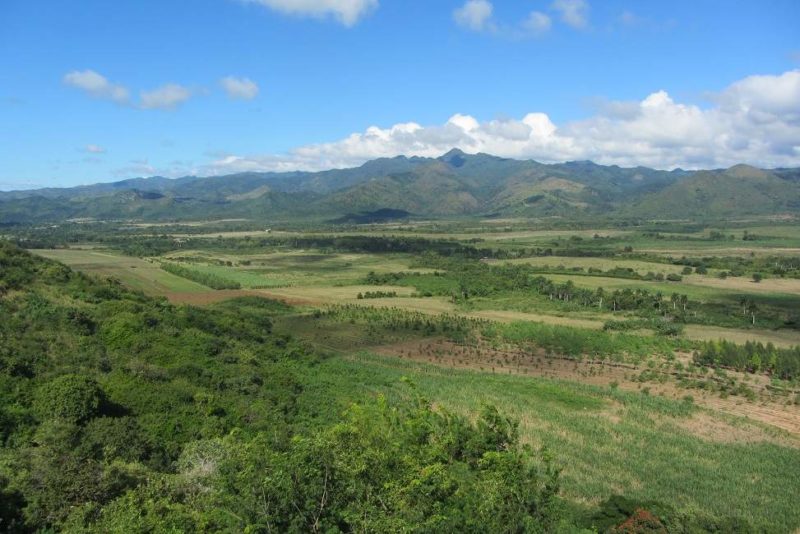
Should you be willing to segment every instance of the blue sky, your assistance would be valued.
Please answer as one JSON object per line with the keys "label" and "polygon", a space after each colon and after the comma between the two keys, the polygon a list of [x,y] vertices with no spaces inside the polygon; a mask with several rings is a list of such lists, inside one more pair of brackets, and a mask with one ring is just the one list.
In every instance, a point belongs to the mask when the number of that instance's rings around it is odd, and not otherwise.
{"label": "blue sky", "polygon": [[800,164],[800,2],[647,1],[551,0],[547,1],[459,0],[172,0],[117,2],[84,0],[80,2],[4,0],[0,12],[0,189],[71,185],[146,175],[220,174],[245,170],[317,169],[355,165],[373,157],[406,154],[434,155],[450,146],[545,161],[584,159],[627,165],[643,164],[662,168],[720,166],[740,161],[766,166]]}

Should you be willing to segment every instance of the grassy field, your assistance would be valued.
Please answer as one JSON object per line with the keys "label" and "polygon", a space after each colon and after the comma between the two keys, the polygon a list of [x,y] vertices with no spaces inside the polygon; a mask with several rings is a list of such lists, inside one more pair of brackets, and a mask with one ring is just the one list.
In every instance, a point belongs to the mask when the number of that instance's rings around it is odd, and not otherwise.
{"label": "grassy field", "polygon": [[[329,253],[299,250],[273,253],[239,255],[196,250],[178,252],[167,255],[168,259],[190,260],[184,265],[195,269],[202,270],[239,282],[246,288],[261,287],[303,287],[349,285],[357,284],[371,271],[383,273],[409,270],[410,257],[398,255]],[[231,262],[233,266],[219,266],[218,262]]]}
{"label": "grassy field", "polygon": [[[800,344],[800,330],[775,320],[775,330],[710,315],[709,324],[694,324],[689,316],[680,339],[657,335],[649,322],[620,333],[601,332],[605,323],[635,318],[633,311],[620,313],[507,287],[462,299],[449,292],[459,288],[458,265],[446,264],[451,278],[413,267],[423,256],[290,249],[269,245],[258,248],[217,247],[210,239],[208,248],[177,250],[146,260],[96,248],[35,251],[91,274],[111,276],[147,293],[199,305],[244,295],[261,295],[295,305],[295,310],[275,319],[275,330],[303,339],[328,354],[320,381],[310,383],[302,395],[310,399],[331,398],[331,410],[341,410],[365,394],[395,397],[412,394],[400,379],[409,376],[420,394],[439,407],[474,418],[486,402],[519,419],[522,440],[534,447],[546,447],[563,468],[563,493],[576,514],[589,513],[611,494],[664,503],[681,512],[719,517],[746,517],[758,531],[792,532],[800,528],[800,486],[790,483],[800,477],[800,442],[797,382],[781,382],[768,375],[714,368],[697,370],[691,353],[705,340],[756,341],[789,347]],[[495,226],[483,226],[481,231],[438,231],[433,223],[408,230],[386,227],[337,235],[402,235],[477,241],[476,246],[508,251],[528,247],[602,247],[605,257],[534,257],[488,262],[584,269],[632,268],[639,273],[681,273],[683,266],[633,259],[618,250],[631,245],[637,253],[649,249],[663,256],[729,254],[746,257],[800,252],[800,229],[754,226],[747,231],[770,239],[742,242],[743,228],[724,232],[737,235],[737,241],[709,241],[709,228],[680,234],[666,231],[662,240],[631,230],[500,230]],[[701,304],[738,303],[742,296],[787,316],[800,309],[800,280],[769,277],[755,284],[749,276],[718,278],[712,268],[707,275],[684,275],[681,282],[649,281],[580,274],[545,274],[547,279],[591,289],[646,289],[653,292],[686,294],[702,313]],[[378,316],[417,314],[425,324],[432,317],[457,316],[480,320],[470,335],[453,342],[459,363],[433,365],[434,359],[412,357],[407,344],[426,339],[425,326],[413,328],[347,318],[317,320],[334,304],[376,308]],[[551,329],[559,339],[623,339],[611,355],[587,349],[558,350],[492,333],[519,326]],[[159,269],[160,260],[242,284],[242,290],[213,290]],[[551,374],[525,374],[494,355],[512,349],[529,355]],[[367,284],[367,273],[405,273],[414,270],[428,275],[383,277],[384,284]],[[394,292],[397,296],[358,299],[359,292]],[[485,360],[466,361],[468,343]],[[395,352],[381,350],[390,344],[406,347]],[[236,238],[257,234],[237,231]],[[627,358],[638,345],[637,358]]]}
{"label": "grassy field", "polygon": [[188,293],[200,293],[208,291],[208,288],[200,284],[166,272],[159,268],[158,263],[121,255],[117,253],[100,249],[44,249],[31,251],[42,256],[56,260],[85,273],[100,276],[116,278],[129,287],[140,290],[149,295],[162,295],[173,292]]}
{"label": "grassy field", "polygon": [[706,301],[713,300],[735,299],[740,295],[748,295],[754,298],[766,298],[773,297],[781,299],[790,299],[800,304],[800,295],[795,296],[794,290],[798,288],[798,280],[776,280],[775,282],[783,283],[792,290],[785,293],[775,289],[775,285],[761,285],[745,279],[721,280],[717,283],[713,278],[697,275],[687,276],[685,280],[680,282],[664,282],[637,280],[610,277],[555,274],[548,274],[547,278],[561,282],[571,280],[578,286],[593,289],[601,287],[607,290],[612,290],[629,288],[634,289],[647,289],[654,292],[659,291],[666,296],[674,292],[685,294],[693,299]]}
{"label": "grassy field", "polygon": [[[201,250],[175,252],[164,256],[170,260],[182,260],[180,265],[241,283],[242,288],[299,305],[315,306],[345,303],[388,308],[393,307],[430,314],[458,313],[471,317],[507,322],[521,320],[598,329],[607,321],[621,318],[609,313],[598,313],[592,310],[560,310],[551,303],[512,295],[473,300],[466,308],[458,306],[445,297],[413,297],[414,287],[364,285],[362,281],[368,272],[384,273],[408,271],[413,258],[403,255],[327,253],[305,250],[242,255]],[[165,295],[177,302],[214,302],[220,299],[219,293],[197,283],[163,271],[156,262],[121,255],[116,252],[95,248],[39,250],[35,252],[91,274],[116,277],[129,286],[153,295]],[[717,279],[711,276],[689,275],[681,282],[655,282],[596,276],[548,274],[548,278],[561,282],[571,280],[579,287],[607,289],[642,288],[669,294],[679,292],[701,301],[736,299],[743,293],[757,299],[773,299],[785,308],[800,307],[800,281],[791,279],[767,279],[758,284],[744,278]],[[751,341],[771,342],[778,346],[800,345],[800,332],[757,329],[740,330],[713,326],[689,325],[685,331],[685,338],[695,340],[731,339],[738,342]],[[561,258],[547,257],[511,261],[557,266],[611,268],[615,265],[649,271],[660,264],[604,258]],[[356,295],[370,291],[396,292],[397,297],[359,300]]]}
{"label": "grassy field", "polygon": [[[328,389],[348,388],[390,395],[408,395],[399,378],[409,376],[421,394],[436,404],[461,414],[474,415],[483,403],[490,403],[520,419],[522,440],[532,445],[549,449],[563,468],[563,494],[578,508],[592,508],[604,496],[617,493],[634,499],[663,501],[681,510],[720,516],[735,514],[748,517],[759,530],[788,532],[800,527],[800,486],[785,483],[800,476],[800,450],[783,444],[769,432],[738,418],[721,418],[682,402],[560,381],[449,369],[360,352],[328,360],[325,365],[332,382],[320,385],[308,395],[325,395]],[[702,433],[697,429],[707,425],[710,417],[715,424]]]}
{"label": "grassy field", "polygon": [[742,330],[706,325],[686,325],[684,336],[689,339],[703,341],[708,341],[724,339],[730,341],[742,344],[749,341],[765,343],[772,343],[777,346],[782,347],[788,347],[800,345],[800,332],[793,330],[770,330],[756,329]]}
{"label": "grassy field", "polygon": [[667,274],[671,273],[678,274],[682,271],[682,266],[661,263],[600,257],[556,257],[549,256],[543,257],[524,258],[509,260],[490,260],[489,263],[496,264],[526,264],[542,268],[549,267],[554,269],[562,266],[567,269],[578,267],[585,269],[594,268],[606,271],[617,267],[624,268],[630,268],[641,274],[645,274],[649,272]]}

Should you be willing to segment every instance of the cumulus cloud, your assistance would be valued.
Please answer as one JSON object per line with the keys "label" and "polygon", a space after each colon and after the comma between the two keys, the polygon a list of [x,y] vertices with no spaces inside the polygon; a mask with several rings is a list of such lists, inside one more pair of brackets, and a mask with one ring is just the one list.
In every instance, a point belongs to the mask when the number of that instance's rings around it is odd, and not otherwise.
{"label": "cumulus cloud", "polygon": [[140,94],[140,107],[143,109],[154,109],[171,110],[188,100],[191,96],[191,91],[183,86],[174,83],[170,83],[150,91],[142,91]]}
{"label": "cumulus cloud", "polygon": [[378,6],[378,0],[242,0],[249,3],[258,4],[273,10],[288,14],[302,16],[309,16],[320,18],[331,16],[345,26],[352,27],[363,17]]}
{"label": "cumulus cloud", "polygon": [[252,100],[259,94],[259,88],[257,84],[248,78],[237,78],[232,76],[228,76],[220,80],[220,84],[230,98],[242,100]]}
{"label": "cumulus cloud", "polygon": [[533,11],[528,16],[523,25],[524,28],[535,34],[541,34],[549,31],[552,25],[551,17],[541,12]]}
{"label": "cumulus cloud", "polygon": [[453,12],[453,18],[458,26],[471,31],[488,33],[498,36],[516,39],[521,39],[543,35],[551,29],[552,23],[551,17],[540,11],[531,11],[526,18],[518,22],[510,23],[496,21],[493,15],[493,4],[487,0],[468,0]]}
{"label": "cumulus cloud", "polygon": [[122,104],[127,103],[129,98],[129,92],[127,88],[121,85],[113,83],[102,75],[92,70],[87,70],[81,71],[72,71],[66,74],[63,79],[64,83],[83,91],[95,98],[106,99]]}
{"label": "cumulus cloud", "polygon": [[89,153],[96,154],[102,154],[106,152],[106,149],[98,145],[94,144],[88,144],[84,147],[84,151]]}
{"label": "cumulus cloud", "polygon": [[455,114],[443,124],[426,126],[413,122],[402,123],[386,128],[373,126],[338,141],[301,146],[283,154],[247,156],[228,154],[199,169],[207,175],[252,170],[317,170],[355,166],[374,158],[400,155],[436,157],[455,146],[469,153],[483,152],[506,157],[553,162],[590,159],[599,163],[627,166],[643,165],[662,169],[727,167],[742,162],[765,167],[800,166],[800,69],[779,75],[746,77],[712,96],[712,105],[707,108],[674,101],[666,91],[656,91],[637,102],[609,102],[589,118],[556,126],[545,112],[531,112],[522,117],[481,122],[469,115]]}
{"label": "cumulus cloud", "polygon": [[586,0],[555,0],[551,5],[552,9],[558,12],[563,22],[574,28],[580,29],[588,26],[588,17],[589,5]]}
{"label": "cumulus cloud", "polygon": [[477,31],[491,30],[494,26],[491,20],[492,18],[493,6],[488,0],[468,0],[465,4],[453,12],[453,18],[458,25],[470,30]]}

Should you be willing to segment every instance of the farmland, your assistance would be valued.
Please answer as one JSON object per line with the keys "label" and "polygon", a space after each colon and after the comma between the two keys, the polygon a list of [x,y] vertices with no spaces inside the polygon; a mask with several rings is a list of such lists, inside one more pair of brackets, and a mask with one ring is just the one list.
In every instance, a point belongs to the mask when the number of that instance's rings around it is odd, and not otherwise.
{"label": "farmland", "polygon": [[[486,402],[519,420],[522,443],[552,450],[562,467],[563,496],[573,518],[591,517],[611,495],[668,506],[684,515],[726,521],[732,510],[761,510],[748,516],[749,525],[788,531],[800,526],[794,503],[800,496],[785,489],[785,477],[800,465],[800,377],[790,370],[781,378],[769,368],[770,354],[800,346],[800,261],[788,252],[800,244],[800,234],[794,226],[751,227],[746,248],[711,240],[711,228],[657,233],[627,228],[527,229],[516,220],[510,230],[498,231],[495,223],[472,221],[371,228],[212,232],[203,235],[204,226],[159,227],[155,235],[145,226],[122,238],[88,240],[33,251],[91,275],[114,277],[133,289],[174,302],[212,308],[241,297],[271,298],[290,307],[275,320],[275,327],[329,355],[320,379],[309,382],[307,396],[336,398],[340,410],[363,394],[404,398],[403,376],[435,405],[472,419]],[[756,352],[758,369],[696,363],[707,343],[724,339]],[[740,244],[745,230],[737,227],[734,239]]]}

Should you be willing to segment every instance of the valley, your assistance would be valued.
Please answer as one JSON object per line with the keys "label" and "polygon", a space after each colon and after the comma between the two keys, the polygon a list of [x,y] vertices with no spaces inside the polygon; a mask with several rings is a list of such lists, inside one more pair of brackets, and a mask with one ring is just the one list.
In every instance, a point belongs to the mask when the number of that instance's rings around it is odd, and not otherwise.
{"label": "valley", "polygon": [[[729,485],[717,477],[742,477],[731,454],[743,454],[759,463],[800,455],[800,330],[797,326],[800,298],[795,259],[770,248],[779,239],[782,250],[800,246],[800,225],[791,220],[769,228],[741,226],[654,232],[652,228],[537,229],[531,222],[516,221],[500,232],[494,223],[474,220],[371,225],[341,229],[225,230],[228,221],[203,234],[208,225],[139,226],[122,234],[102,231],[92,239],[33,251],[89,274],[117,279],[127,286],[179,305],[211,307],[252,297],[276,300],[291,307],[275,319],[275,328],[330,354],[325,373],[347,373],[349,391],[394,391],[393,377],[408,376],[435,403],[471,418],[482,402],[491,402],[519,419],[523,443],[556,449],[563,465],[564,495],[576,510],[602,504],[595,496],[619,493],[631,498],[681,504],[681,509],[721,513],[753,496],[743,488],[709,501],[701,484],[687,494],[684,480]],[[721,338],[749,348],[765,367],[708,364],[700,355]],[[684,483],[676,487],[653,475],[666,461]],[[594,442],[591,460],[584,456],[589,435],[620,444],[616,453]],[[770,353],[783,350],[793,362],[786,368],[769,368]],[[643,448],[651,452],[646,458],[620,469],[620,453],[629,459]],[[748,248],[761,254],[731,253],[746,235]],[[165,265],[180,265],[182,276],[165,271]],[[716,248],[716,236],[724,231],[726,247]],[[232,288],[213,289],[222,280]],[[701,249],[702,257],[684,254]],[[93,226],[81,225],[82,236]],[[542,280],[554,287],[543,291]],[[563,291],[575,292],[572,302]]]}

